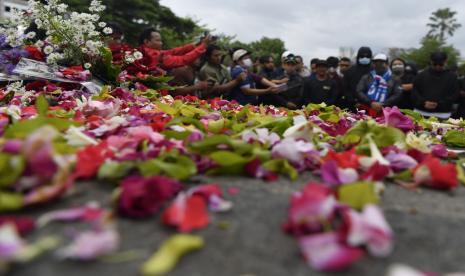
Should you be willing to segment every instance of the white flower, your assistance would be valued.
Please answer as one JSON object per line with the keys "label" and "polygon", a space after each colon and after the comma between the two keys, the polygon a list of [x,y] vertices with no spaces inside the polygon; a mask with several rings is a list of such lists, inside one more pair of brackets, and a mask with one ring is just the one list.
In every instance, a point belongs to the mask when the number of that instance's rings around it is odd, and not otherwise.
{"label": "white flower", "polygon": [[83,47],[84,48],[81,48],[82,53],[87,54],[89,52],[87,48]]}
{"label": "white flower", "polygon": [[90,145],[95,145],[99,143],[94,139],[90,137],[82,132],[83,128],[79,128],[72,126],[65,132],[67,133],[63,136],[67,141],[68,144],[72,146],[78,146],[78,147]]}
{"label": "white flower", "polygon": [[98,24],[100,28],[103,28],[107,25],[106,22],[99,22]]}
{"label": "white flower", "polygon": [[113,31],[110,27],[106,27],[103,29],[103,33],[108,35],[113,33]]}
{"label": "white flower", "polygon": [[43,50],[46,55],[50,55],[54,50],[52,46],[48,45],[43,49]]}
{"label": "white flower", "polygon": [[36,35],[36,33],[32,31],[28,33],[27,32],[26,37],[29,39],[33,39]]}
{"label": "white flower", "polygon": [[136,60],[139,60],[143,58],[143,54],[141,52],[137,51],[135,51],[133,55]]}
{"label": "white flower", "polygon": [[85,69],[89,69],[93,66],[89,63],[85,63],[84,66]]}
{"label": "white flower", "polygon": [[38,40],[35,44],[36,47],[41,48],[44,46],[44,42],[42,40]]}

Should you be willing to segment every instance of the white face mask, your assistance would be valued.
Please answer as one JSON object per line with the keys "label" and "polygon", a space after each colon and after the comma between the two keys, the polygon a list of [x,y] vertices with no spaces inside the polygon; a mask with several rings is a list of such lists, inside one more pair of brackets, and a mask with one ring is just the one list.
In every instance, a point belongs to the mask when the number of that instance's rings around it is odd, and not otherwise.
{"label": "white face mask", "polygon": [[251,59],[249,58],[242,60],[242,62],[243,66],[247,68],[251,68],[253,65],[253,63]]}

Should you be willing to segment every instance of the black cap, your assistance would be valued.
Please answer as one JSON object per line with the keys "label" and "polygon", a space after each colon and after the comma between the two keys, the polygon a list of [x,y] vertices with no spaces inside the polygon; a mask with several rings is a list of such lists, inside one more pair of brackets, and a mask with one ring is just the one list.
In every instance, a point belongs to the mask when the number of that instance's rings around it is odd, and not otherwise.
{"label": "black cap", "polygon": [[444,52],[435,52],[431,54],[430,59],[433,63],[438,64],[442,64],[446,61],[448,57],[446,53]]}
{"label": "black cap", "polygon": [[357,54],[357,58],[363,57],[367,57],[372,58],[373,54],[372,51],[370,47],[362,46],[364,47],[360,47],[360,49],[359,49]]}

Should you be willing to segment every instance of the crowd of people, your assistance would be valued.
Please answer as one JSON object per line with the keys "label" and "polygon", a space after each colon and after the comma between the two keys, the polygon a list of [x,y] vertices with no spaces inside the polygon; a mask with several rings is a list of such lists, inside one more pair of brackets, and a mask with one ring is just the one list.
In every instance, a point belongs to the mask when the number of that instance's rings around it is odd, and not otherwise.
{"label": "crowd of people", "polygon": [[[254,105],[265,104],[292,109],[297,109],[310,103],[334,105],[354,111],[364,110],[374,117],[381,115],[383,107],[397,106],[403,109],[412,109],[427,117],[433,116],[441,119],[465,117],[465,81],[457,75],[457,71],[447,67],[448,58],[446,53],[439,51],[431,54],[429,67],[418,71],[415,64],[407,62],[400,58],[389,60],[387,55],[380,53],[374,54],[369,47],[360,47],[354,61],[347,57],[329,57],[325,59],[312,59],[308,69],[302,56],[287,51],[281,54],[281,59],[277,63],[271,55],[252,59],[252,54],[244,49],[236,49],[229,51],[220,48],[212,37],[207,35],[197,44],[189,44],[175,49],[163,50],[162,37],[156,29],[151,28],[141,32],[138,49],[144,56],[126,69],[132,73],[139,72],[150,74],[165,74],[174,77],[170,84],[177,88],[171,92],[174,96],[181,95],[193,95],[203,98],[221,97],[238,102],[243,105],[250,104]],[[112,26],[113,34],[108,43],[116,62],[123,57],[129,46],[122,42],[123,35],[118,26]]]}

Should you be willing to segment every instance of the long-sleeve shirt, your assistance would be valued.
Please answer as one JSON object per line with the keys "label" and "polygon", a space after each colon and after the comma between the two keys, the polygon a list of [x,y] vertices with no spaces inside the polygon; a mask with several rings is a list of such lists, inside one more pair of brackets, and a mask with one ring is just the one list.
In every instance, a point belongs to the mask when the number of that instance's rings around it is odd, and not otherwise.
{"label": "long-sleeve shirt", "polygon": [[[392,77],[387,83],[388,87],[387,88],[387,95],[386,99],[383,103],[384,106],[391,106],[396,105],[402,96],[401,83]],[[356,95],[359,102],[366,105],[370,105],[372,101],[368,96],[367,93],[371,85],[374,80],[373,76],[370,74],[366,74],[368,75],[363,76],[359,83],[357,87],[357,93]]]}
{"label": "long-sleeve shirt", "polygon": [[[412,92],[412,97],[415,107],[419,110],[430,112],[451,112],[454,101],[457,97],[459,91],[459,87],[456,75],[449,71],[438,72],[431,69],[426,69],[418,75],[414,81],[414,88]],[[425,104],[426,101],[436,102],[438,104],[436,108],[431,110],[425,110]]]}
{"label": "long-sleeve shirt", "polygon": [[312,103],[319,104],[324,102],[328,105],[334,105],[338,98],[338,93],[337,86],[336,82],[330,79],[323,80],[319,80],[316,78],[307,78],[304,82],[302,89],[303,104],[308,105],[306,104]]}
{"label": "long-sleeve shirt", "polygon": [[206,50],[204,44],[200,44],[200,45],[196,47],[191,44],[189,44],[184,46],[168,50],[158,50],[147,47],[143,45],[139,49],[143,55],[143,59],[134,62],[134,66],[138,69],[143,72],[147,72],[156,71],[159,69],[167,70],[176,68],[191,64],[201,56]]}

